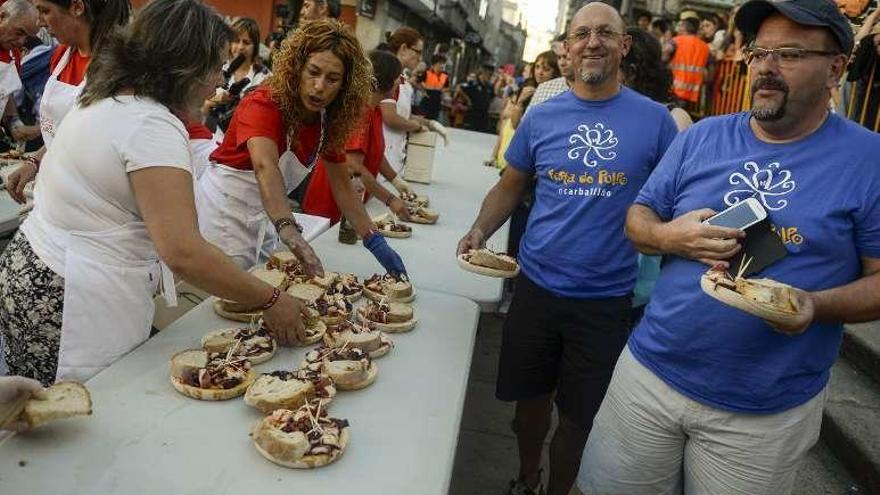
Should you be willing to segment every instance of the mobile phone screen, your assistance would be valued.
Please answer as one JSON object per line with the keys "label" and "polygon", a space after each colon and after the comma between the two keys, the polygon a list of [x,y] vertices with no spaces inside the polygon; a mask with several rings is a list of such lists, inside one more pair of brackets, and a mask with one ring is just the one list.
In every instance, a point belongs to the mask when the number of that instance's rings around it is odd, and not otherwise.
{"label": "mobile phone screen", "polygon": [[706,223],[717,226],[727,227],[731,228],[742,229],[753,224],[760,219],[756,216],[751,207],[745,202],[741,202],[707,220]]}

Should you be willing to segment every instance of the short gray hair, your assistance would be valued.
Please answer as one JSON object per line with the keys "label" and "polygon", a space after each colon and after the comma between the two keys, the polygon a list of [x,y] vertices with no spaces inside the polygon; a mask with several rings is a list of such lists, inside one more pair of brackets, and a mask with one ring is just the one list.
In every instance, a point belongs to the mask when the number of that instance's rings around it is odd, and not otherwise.
{"label": "short gray hair", "polygon": [[38,12],[36,8],[29,0],[7,0],[0,8],[0,12],[4,13],[10,18],[16,18],[24,16],[29,16],[38,17]]}

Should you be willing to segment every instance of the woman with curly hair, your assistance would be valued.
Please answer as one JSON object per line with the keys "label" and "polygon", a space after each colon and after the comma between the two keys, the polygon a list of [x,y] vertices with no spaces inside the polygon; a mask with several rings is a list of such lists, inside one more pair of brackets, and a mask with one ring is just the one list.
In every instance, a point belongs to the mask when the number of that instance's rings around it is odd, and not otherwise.
{"label": "woman with curly hair", "polygon": [[673,81],[672,73],[668,67],[662,60],[662,49],[659,41],[648,32],[638,28],[628,28],[627,33],[632,39],[631,48],[621,63],[621,82],[632,89],[651,99],[667,106],[679,130],[682,131],[694,123],[686,111],[673,105],[670,89]]}
{"label": "woman with curly hair", "polygon": [[[364,120],[360,130],[352,135],[346,145],[347,162],[354,173],[360,174],[365,190],[364,203],[371,196],[382,202],[396,215],[404,221],[409,221],[410,217],[405,203],[376,180],[380,172],[384,178],[392,184],[398,181],[398,175],[390,165],[385,156],[386,147],[383,131],[383,113],[379,106],[382,101],[396,91],[400,82],[402,64],[392,53],[382,50],[372,50],[369,55],[375,78],[375,84],[371,96],[371,100],[365,110]],[[333,198],[324,163],[319,163],[308,186],[302,206],[305,213],[329,218],[334,223],[340,221],[341,213]]]}
{"label": "woman with curly hair", "polygon": [[200,228],[207,239],[219,246],[243,267],[250,267],[280,239],[301,260],[309,274],[323,274],[323,268],[318,258],[298,230],[287,195],[302,182],[311,171],[320,156],[323,160],[336,203],[372,253],[388,272],[406,273],[401,259],[377,233],[358,196],[352,188],[345,152],[345,142],[362,120],[362,113],[372,93],[372,69],[358,41],[343,24],[333,20],[318,20],[306,24],[292,32],[275,55],[272,74],[265,83],[244,97],[234,113],[221,145],[211,155],[212,163],[199,180],[197,198]]}
{"label": "woman with curly hair", "polygon": [[178,276],[219,297],[262,308],[266,326],[283,345],[295,344],[302,337],[301,302],[247,273],[199,234],[194,203],[191,160],[183,121],[196,114],[202,102],[220,80],[220,67],[232,33],[221,17],[199,0],[152,0],[119,35],[111,33],[89,67],[88,78],[77,105],[67,115],[45,157],[35,190],[35,207],[0,258],[0,329],[4,334],[6,360],[12,374],[34,378],[47,385],[58,379],[86,380],[149,338],[154,314],[153,297],[160,288],[169,304],[176,303],[174,277]]}

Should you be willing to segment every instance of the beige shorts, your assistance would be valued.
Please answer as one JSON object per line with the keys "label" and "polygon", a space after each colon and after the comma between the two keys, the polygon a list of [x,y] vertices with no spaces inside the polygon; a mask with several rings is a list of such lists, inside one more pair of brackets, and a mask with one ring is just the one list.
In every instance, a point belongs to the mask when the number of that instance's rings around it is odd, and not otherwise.
{"label": "beige shorts", "polygon": [[619,358],[607,393],[596,417],[583,457],[578,482],[579,487],[585,495],[646,495],[675,494],[698,495],[783,495],[790,494],[799,462],[818,439],[825,399],[825,390],[806,403],[781,413],[765,415],[734,413],[701,404],[678,393],[635,359],[627,347]]}

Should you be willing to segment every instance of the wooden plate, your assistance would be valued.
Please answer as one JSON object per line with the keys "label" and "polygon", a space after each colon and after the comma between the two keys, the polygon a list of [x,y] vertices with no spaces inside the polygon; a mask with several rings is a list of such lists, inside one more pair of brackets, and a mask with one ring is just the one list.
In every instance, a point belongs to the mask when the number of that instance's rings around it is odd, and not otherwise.
{"label": "wooden plate", "polygon": [[258,320],[262,317],[262,312],[256,312],[240,313],[230,312],[222,308],[221,300],[218,299],[214,301],[213,306],[215,313],[223,318],[235,321],[247,323]]}
{"label": "wooden plate", "polygon": [[767,321],[786,325],[796,323],[800,319],[798,313],[783,311],[766,304],[761,304],[749,298],[745,297],[736,291],[717,285],[706,276],[702,275],[700,282],[701,288],[709,296],[723,303],[760,318]]}
{"label": "wooden plate", "polygon": [[486,276],[498,278],[512,278],[517,276],[520,272],[520,268],[518,264],[516,269],[512,271],[507,271],[485,267],[473,264],[465,260],[466,252],[457,257],[458,263],[460,267],[467,271]]}

